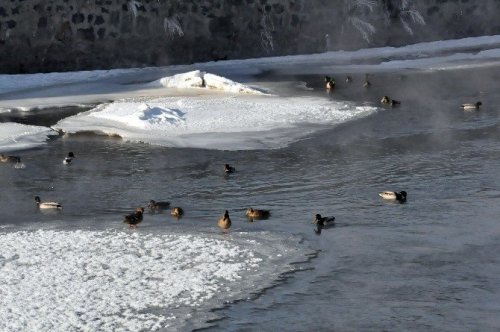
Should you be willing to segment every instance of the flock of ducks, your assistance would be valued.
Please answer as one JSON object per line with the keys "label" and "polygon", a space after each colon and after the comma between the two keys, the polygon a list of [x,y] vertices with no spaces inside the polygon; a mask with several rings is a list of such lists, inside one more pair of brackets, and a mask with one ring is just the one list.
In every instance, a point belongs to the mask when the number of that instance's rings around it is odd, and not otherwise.
{"label": "flock of ducks", "polygon": [[21,162],[21,158],[18,156],[10,156],[2,154],[0,154],[0,163],[14,163],[14,168],[20,169],[25,168],[25,165]]}
{"label": "flock of ducks", "polygon": [[[389,106],[394,107],[401,104],[401,102],[397,100],[389,98],[387,95],[384,95],[379,102],[385,106]],[[465,103],[460,106],[464,110],[478,110],[482,104],[482,101],[478,101],[474,103]],[[329,93],[334,89],[335,85],[335,81],[333,77],[329,76],[324,77],[325,84],[325,88]],[[365,78],[363,83],[363,87],[368,88],[371,86],[371,82],[369,80],[369,75],[365,73]],[[352,83],[352,76],[346,76],[345,82],[349,84]]]}
{"label": "flock of ducks", "polygon": [[[169,201],[160,201],[150,200],[147,206],[152,213],[160,213],[170,208],[170,214],[174,217],[179,218],[184,215],[184,210],[180,207],[172,207]],[[144,207],[136,207],[134,212],[124,216],[123,223],[128,224],[130,228],[137,228],[139,223],[143,221],[145,211]],[[321,234],[322,229],[335,226],[335,216],[328,216],[324,217],[320,214],[316,214],[313,223],[317,226],[314,230],[316,234]],[[268,219],[271,215],[271,211],[262,209],[246,208],[245,215],[250,221]],[[385,191],[378,193],[382,198],[388,200],[393,200],[402,203],[406,202],[407,193],[404,191],[399,192]],[[37,208],[45,210],[58,210],[62,209],[62,204],[55,202],[42,202],[39,196],[35,196],[35,201]],[[232,223],[227,209],[217,222],[217,226],[226,234]],[[13,156],[6,156],[1,154],[1,162],[18,162],[19,157]],[[63,163],[67,165],[71,163],[75,156],[73,152],[69,152],[67,156],[64,158]],[[226,174],[235,172],[235,168],[226,163],[223,170]]]}
{"label": "flock of ducks", "polygon": [[[153,213],[163,211],[170,208],[170,214],[175,217],[179,218],[183,216],[185,211],[180,207],[170,207],[170,202],[150,200],[147,206]],[[315,230],[316,234],[320,234],[321,230],[335,225],[335,216],[330,216],[324,217],[320,214],[316,214],[313,222],[316,226]],[[137,207],[134,212],[125,216],[123,222],[129,225],[130,228],[137,228],[138,224],[142,222],[145,209],[142,207]],[[404,191],[397,192],[391,191],[384,191],[379,193],[379,196],[385,200],[390,200],[402,203],[406,202],[408,192]],[[265,219],[269,218],[271,214],[269,210],[264,210],[249,208],[245,210],[245,216],[252,221],[255,219]],[[39,196],[35,196],[35,202],[38,208],[43,209],[62,209],[62,205],[57,202],[42,202]],[[217,226],[225,232],[231,227],[231,221],[228,210],[225,210],[224,214],[217,222]],[[18,165],[22,164],[20,156],[11,156],[0,154],[0,162],[5,163],[14,163]],[[475,103],[470,103],[462,104],[461,108],[465,110],[478,110],[482,104],[480,100]],[[392,99],[387,96],[383,96],[380,102],[385,105],[395,106],[401,104],[400,101]],[[325,86],[327,90],[332,90],[335,86],[335,80],[329,76],[325,76]],[[71,164],[76,155],[70,151],[63,160],[63,164],[67,165]],[[236,171],[234,167],[228,164],[224,164],[224,174],[230,174]],[[363,86],[368,88],[371,84],[366,74]],[[346,76],[346,83],[351,83],[353,78]]]}

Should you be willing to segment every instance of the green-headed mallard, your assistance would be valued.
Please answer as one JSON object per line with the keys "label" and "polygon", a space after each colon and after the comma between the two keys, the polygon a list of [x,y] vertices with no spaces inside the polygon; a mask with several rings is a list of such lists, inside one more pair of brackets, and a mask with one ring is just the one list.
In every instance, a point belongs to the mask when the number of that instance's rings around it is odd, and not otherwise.
{"label": "green-headed mallard", "polygon": [[40,198],[39,196],[35,196],[35,201],[39,209],[62,209],[62,205],[60,203],[54,202],[41,202]]}
{"label": "green-headed mallard", "polygon": [[482,102],[480,101],[475,102],[477,103],[466,103],[461,105],[461,108],[465,110],[475,110],[479,109],[482,104]]}
{"label": "green-headed mallard", "polygon": [[383,198],[383,199],[392,200],[396,200],[400,202],[402,202],[406,201],[407,196],[407,192],[405,191],[398,192],[390,191],[384,191],[379,193],[379,196]]}
{"label": "green-headed mallard", "polygon": [[230,164],[225,164],[224,168],[224,172],[227,174],[236,172],[235,171],[235,168],[229,165]]}
{"label": "green-headed mallard", "polygon": [[74,153],[73,152],[69,152],[67,156],[64,158],[63,163],[64,164],[68,165],[69,164],[70,164],[75,157]]}

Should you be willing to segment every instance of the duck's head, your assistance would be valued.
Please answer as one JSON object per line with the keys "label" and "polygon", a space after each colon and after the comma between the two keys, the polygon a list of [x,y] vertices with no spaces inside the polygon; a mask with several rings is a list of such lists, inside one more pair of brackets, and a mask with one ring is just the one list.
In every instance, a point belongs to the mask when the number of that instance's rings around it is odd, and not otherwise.
{"label": "duck's head", "polygon": [[324,76],[324,81],[326,82],[328,82],[332,79],[328,76]]}
{"label": "duck's head", "polygon": [[404,196],[405,200],[407,196],[407,192],[405,191],[401,191],[400,193],[403,198]]}
{"label": "duck's head", "polygon": [[382,97],[381,102],[384,103],[389,103],[389,97],[385,95],[385,96]]}
{"label": "duck's head", "polygon": [[69,158],[74,158],[75,157],[73,152],[69,152],[68,155]]}
{"label": "duck's head", "polygon": [[321,214],[316,214],[315,217],[315,221],[322,219],[322,218]]}
{"label": "duck's head", "polygon": [[35,202],[39,204],[41,201],[40,197],[39,196],[35,196]]}
{"label": "duck's head", "polygon": [[139,213],[142,214],[144,213],[144,209],[143,207],[139,207],[135,209],[135,212],[139,214]]}
{"label": "duck's head", "polygon": [[226,211],[225,209],[224,218],[229,218],[229,214],[227,209]]}
{"label": "duck's head", "polygon": [[477,101],[476,104],[477,108],[478,107],[482,105],[482,102],[481,101]]}
{"label": "duck's head", "polygon": [[150,200],[148,204],[149,209],[150,208],[155,207],[156,203],[154,200]]}

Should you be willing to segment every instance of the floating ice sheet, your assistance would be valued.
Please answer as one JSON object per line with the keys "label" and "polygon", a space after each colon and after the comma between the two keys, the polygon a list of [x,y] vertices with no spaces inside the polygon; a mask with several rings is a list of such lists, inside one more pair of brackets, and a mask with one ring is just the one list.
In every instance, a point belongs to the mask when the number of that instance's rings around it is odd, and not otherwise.
{"label": "floating ice sheet", "polygon": [[72,331],[76,330],[99,331],[130,331],[167,329],[176,330],[191,320],[190,325],[203,324],[203,318],[196,316],[222,305],[224,301],[245,298],[260,289],[270,286],[280,273],[291,270],[289,263],[298,257],[305,259],[300,249],[286,244],[286,239],[264,233],[232,233],[224,236],[212,235],[145,234],[136,232],[102,231],[39,231],[0,233],[0,331]]}
{"label": "floating ice sheet", "polygon": [[317,130],[324,129],[321,125],[334,125],[371,114],[377,109],[369,106],[356,106],[349,103],[332,101],[317,97],[232,96],[193,96],[189,97],[173,97],[150,99],[144,98],[121,101],[101,105],[91,111],[61,120],[55,127],[67,133],[76,133],[82,131],[92,131],[112,135],[118,135],[127,140],[144,142],[166,146],[206,148],[235,150],[242,149],[281,148]]}
{"label": "floating ice sheet", "polygon": [[57,135],[57,132],[52,129],[47,127],[27,125],[16,123],[0,123],[0,152],[5,152],[9,151],[27,149],[39,146],[44,145],[49,135]]}

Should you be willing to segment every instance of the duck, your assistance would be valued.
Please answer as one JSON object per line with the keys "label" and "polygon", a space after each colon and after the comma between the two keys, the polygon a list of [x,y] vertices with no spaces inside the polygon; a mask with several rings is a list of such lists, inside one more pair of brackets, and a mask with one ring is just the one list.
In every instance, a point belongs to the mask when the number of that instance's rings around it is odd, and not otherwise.
{"label": "duck", "polygon": [[224,216],[219,219],[217,224],[219,228],[221,228],[225,233],[231,226],[231,220],[229,216],[228,210],[225,210]]}
{"label": "duck", "polygon": [[130,225],[128,226],[131,228],[137,228],[137,226],[143,219],[144,208],[143,207],[139,207],[137,208],[136,208],[134,213],[130,214],[125,216],[123,222]]}
{"label": "duck", "polygon": [[72,162],[73,158],[75,158],[75,156],[73,152],[69,152],[67,156],[64,158],[63,163],[64,164],[68,165],[69,164]]}
{"label": "duck", "polygon": [[14,168],[18,169],[22,169],[26,168],[26,165],[25,164],[21,162],[21,158],[19,157],[15,157],[17,158],[16,165],[15,163]]}
{"label": "duck", "polygon": [[365,80],[363,84],[363,87],[368,88],[372,85],[371,84],[369,80],[368,79],[368,74],[365,75]]}
{"label": "duck", "polygon": [[224,168],[224,172],[227,174],[233,173],[235,172],[235,168],[229,165],[230,164],[225,164]]}
{"label": "duck", "polygon": [[335,86],[335,80],[332,78],[328,76],[325,76],[324,81],[325,79],[325,88],[328,90],[330,90],[334,88]]}
{"label": "duck", "polygon": [[39,209],[62,209],[62,205],[60,203],[54,202],[41,202],[41,200],[39,196],[35,196],[35,201]]}
{"label": "duck", "polygon": [[153,200],[150,200],[149,204],[148,202],[148,208],[151,210],[159,211],[167,208],[170,206],[170,202],[157,202]]}
{"label": "duck", "polygon": [[321,230],[327,226],[333,226],[335,225],[334,220],[335,222],[335,218],[334,216],[322,217],[321,214],[316,214],[313,223],[317,225],[316,229],[315,230],[316,233],[319,234],[321,233]]}
{"label": "duck", "polygon": [[393,99],[391,99],[387,96],[383,96],[381,100],[381,103],[386,105],[395,106],[401,104],[401,102]]}
{"label": "duck", "polygon": [[480,101],[475,102],[477,103],[466,103],[461,105],[461,108],[465,110],[475,110],[479,109],[482,104],[482,102]]}
{"label": "duck", "polygon": [[20,159],[21,160],[19,156],[10,156],[2,154],[0,154],[0,162],[4,162],[5,163],[9,162],[14,163],[20,163]]}
{"label": "duck", "polygon": [[345,80],[346,83],[348,84],[352,82],[352,77],[351,76],[347,76]]}
{"label": "duck", "polygon": [[384,191],[379,193],[379,196],[383,198],[383,199],[392,200],[396,200],[400,202],[405,202],[407,197],[407,192],[405,191],[396,192],[392,191]]}
{"label": "duck", "polygon": [[170,214],[173,216],[178,218],[182,216],[184,213],[183,209],[179,207],[174,207],[173,209],[172,207]]}
{"label": "duck", "polygon": [[316,214],[313,223],[319,225],[323,227],[327,225],[328,224],[334,224],[335,218],[334,216],[322,217],[321,214]]}
{"label": "duck", "polygon": [[254,219],[255,218],[259,219],[262,218],[268,218],[270,215],[270,211],[268,210],[262,210],[250,208],[247,208],[245,212],[245,215],[250,218]]}

